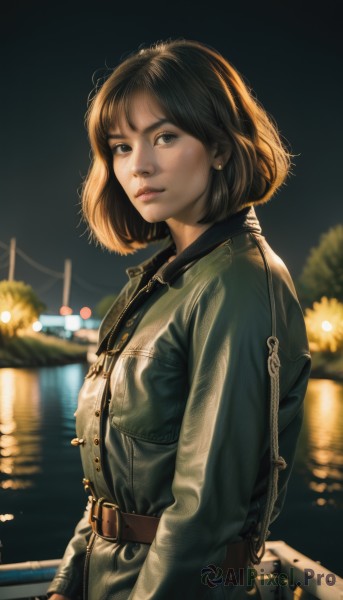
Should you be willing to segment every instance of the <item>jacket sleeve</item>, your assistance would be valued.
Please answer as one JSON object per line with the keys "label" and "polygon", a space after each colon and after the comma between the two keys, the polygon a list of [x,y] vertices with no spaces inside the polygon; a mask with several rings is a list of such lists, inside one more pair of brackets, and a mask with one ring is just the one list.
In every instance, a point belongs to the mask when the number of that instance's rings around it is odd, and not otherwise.
{"label": "jacket sleeve", "polygon": [[74,535],[67,546],[60,565],[56,574],[48,589],[48,594],[57,593],[64,595],[74,600],[79,600],[82,596],[82,592],[84,563],[86,552],[87,544],[91,534],[91,528],[88,521],[88,511],[89,505],[87,505],[84,515],[75,528]]}
{"label": "jacket sleeve", "polygon": [[[201,569],[210,564],[221,565],[225,557],[227,543],[241,540],[262,458],[266,453],[269,441],[268,418],[269,386],[267,366],[268,351],[266,341],[271,334],[271,325],[269,301],[264,280],[260,282],[257,290],[244,290],[238,281],[225,282],[220,279],[211,283],[200,293],[193,306],[189,321],[189,393],[181,427],[172,489],[174,501],[162,514],[156,535],[128,600],[164,600],[180,597],[197,600],[204,596],[206,588],[201,583]],[[299,403],[294,403],[294,414],[289,410],[288,425],[291,436],[293,418],[298,418]]]}

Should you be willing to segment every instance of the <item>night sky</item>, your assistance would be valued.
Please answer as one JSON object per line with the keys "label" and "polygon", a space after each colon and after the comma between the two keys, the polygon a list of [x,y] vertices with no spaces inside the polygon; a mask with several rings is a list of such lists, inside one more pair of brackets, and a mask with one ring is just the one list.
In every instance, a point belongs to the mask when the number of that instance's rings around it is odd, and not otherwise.
{"label": "night sky", "polygon": [[[84,305],[93,306],[106,294],[118,292],[127,279],[125,268],[140,262],[159,248],[155,245],[128,257],[121,257],[89,244],[84,224],[80,222],[79,188],[89,166],[89,149],[84,120],[88,96],[97,78],[104,75],[107,67],[114,67],[121,58],[144,44],[171,37],[192,38],[214,46],[243,74],[260,101],[275,119],[283,136],[288,140],[296,157],[294,171],[288,182],[270,202],[256,210],[266,239],[286,263],[294,279],[299,275],[311,247],[317,245],[320,235],[342,220],[341,195],[343,122],[342,117],[342,71],[341,24],[338,14],[339,2],[327,1],[320,6],[310,2],[241,2],[225,2],[225,13],[219,4],[211,3],[202,15],[194,8],[188,16],[173,4],[169,15],[166,6],[154,15],[138,14],[133,8],[130,15],[117,14],[118,2],[16,2],[1,7],[1,118],[2,122],[0,242],[7,245],[14,236],[19,248],[32,259],[54,271],[63,271],[65,258],[71,258],[74,276],[70,303],[75,313]],[[15,277],[33,285],[51,312],[58,311],[62,298],[62,282],[38,272],[18,256]],[[0,278],[7,278],[5,251],[0,247]]]}

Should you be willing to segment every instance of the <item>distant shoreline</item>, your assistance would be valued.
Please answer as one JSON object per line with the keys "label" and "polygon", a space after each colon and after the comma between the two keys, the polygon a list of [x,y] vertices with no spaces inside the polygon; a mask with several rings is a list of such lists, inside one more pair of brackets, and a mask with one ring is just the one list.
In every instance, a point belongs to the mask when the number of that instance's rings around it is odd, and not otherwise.
{"label": "distant shoreline", "polygon": [[332,353],[326,352],[312,352],[312,367],[310,377],[314,379],[330,379],[336,381],[343,382],[343,352]]}
{"label": "distant shoreline", "polygon": [[[37,333],[29,336],[13,338],[5,343],[0,344],[0,368],[25,368],[49,366],[58,366],[75,363],[84,362],[88,362],[88,358],[90,354],[90,349],[94,350],[94,346],[79,344],[53,336]],[[328,379],[340,382],[343,382],[343,352],[337,353],[312,352],[312,367],[310,378],[315,379]]]}
{"label": "distant shoreline", "polygon": [[27,336],[13,338],[0,343],[0,368],[25,368],[49,366],[59,366],[74,363],[87,361],[87,355],[88,347],[77,343],[64,340],[54,336],[48,336],[40,333]]}

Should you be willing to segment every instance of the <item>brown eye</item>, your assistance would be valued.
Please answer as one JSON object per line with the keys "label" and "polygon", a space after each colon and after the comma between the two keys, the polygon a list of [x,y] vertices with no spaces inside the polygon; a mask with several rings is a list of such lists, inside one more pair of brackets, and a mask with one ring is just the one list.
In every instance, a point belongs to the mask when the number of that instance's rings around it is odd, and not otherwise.
{"label": "brown eye", "polygon": [[118,144],[116,145],[111,147],[111,151],[113,155],[120,154],[125,154],[129,152],[130,151],[130,147],[126,144]]}
{"label": "brown eye", "polygon": [[167,133],[162,133],[164,134],[160,134],[156,139],[156,144],[159,145],[163,145],[171,143],[177,137],[175,134]]}

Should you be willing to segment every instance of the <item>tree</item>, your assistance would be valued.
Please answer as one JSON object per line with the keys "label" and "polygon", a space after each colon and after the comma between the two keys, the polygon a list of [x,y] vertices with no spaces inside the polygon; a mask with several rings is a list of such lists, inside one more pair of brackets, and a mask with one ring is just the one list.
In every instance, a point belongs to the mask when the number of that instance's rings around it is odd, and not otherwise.
{"label": "tree", "polygon": [[324,351],[335,352],[343,350],[343,304],[334,298],[330,299],[326,297],[322,297],[320,302],[314,302],[313,307],[305,309],[305,322],[311,351]]}
{"label": "tree", "polygon": [[101,319],[105,316],[107,312],[117,297],[117,296],[118,295],[114,294],[112,295],[108,295],[102,298],[98,303],[95,308],[95,312],[97,316]]}
{"label": "tree", "polygon": [[320,241],[318,246],[311,249],[310,253],[296,286],[300,297],[304,304],[309,305],[315,301],[320,300],[324,295],[328,298],[335,298],[343,303],[343,225],[339,224],[330,229],[320,237]]}
{"label": "tree", "polygon": [[31,286],[19,281],[13,281],[4,280],[0,282],[0,334],[4,337],[11,337],[19,334],[31,326],[39,317],[46,307],[38,298]]}

